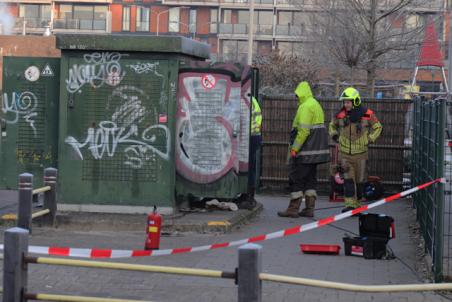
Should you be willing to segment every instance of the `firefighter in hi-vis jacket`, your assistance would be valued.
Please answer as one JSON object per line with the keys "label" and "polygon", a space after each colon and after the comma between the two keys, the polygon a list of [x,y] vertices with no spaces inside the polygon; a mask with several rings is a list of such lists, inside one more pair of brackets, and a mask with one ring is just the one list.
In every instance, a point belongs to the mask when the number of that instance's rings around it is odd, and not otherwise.
{"label": "firefighter in hi-vis jacket", "polygon": [[[289,170],[290,200],[287,210],[276,213],[281,217],[290,217],[294,218],[299,216],[310,217],[314,216],[315,205],[317,197],[316,186],[317,188],[317,166],[322,163],[328,162],[330,158],[330,153],[328,145],[328,134],[324,122],[324,113],[322,108],[318,101],[314,98],[309,84],[305,81],[300,83],[294,91],[298,101],[298,107],[297,112],[292,124],[289,146],[290,165]],[[304,196],[306,207],[298,213],[299,209]]]}
{"label": "firefighter in hi-vis jacket", "polygon": [[380,135],[382,130],[382,125],[377,118],[372,110],[362,106],[359,92],[354,87],[347,87],[340,96],[340,100],[344,103],[340,111],[330,123],[329,128],[329,133],[333,140],[339,144],[339,161],[344,173],[344,190],[345,208],[341,211],[344,212],[360,207],[360,201],[363,195],[364,185],[367,179],[368,144],[375,142]]}

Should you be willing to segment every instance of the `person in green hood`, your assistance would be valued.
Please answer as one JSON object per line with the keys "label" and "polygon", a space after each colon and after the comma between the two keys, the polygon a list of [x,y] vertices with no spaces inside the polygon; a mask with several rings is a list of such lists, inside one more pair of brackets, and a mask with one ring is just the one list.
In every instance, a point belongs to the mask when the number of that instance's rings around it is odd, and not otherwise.
{"label": "person in green hood", "polygon": [[[328,134],[324,122],[324,113],[322,108],[318,101],[314,98],[309,84],[305,81],[299,83],[295,90],[295,94],[298,99],[298,107],[297,112],[292,124],[292,129],[290,134],[289,151],[289,184],[291,189],[289,207],[284,211],[278,212],[278,216],[283,217],[313,217],[317,195],[316,191],[317,181],[317,165],[330,161],[330,152],[328,144]],[[301,212],[298,212],[303,198],[305,198],[306,206]]]}

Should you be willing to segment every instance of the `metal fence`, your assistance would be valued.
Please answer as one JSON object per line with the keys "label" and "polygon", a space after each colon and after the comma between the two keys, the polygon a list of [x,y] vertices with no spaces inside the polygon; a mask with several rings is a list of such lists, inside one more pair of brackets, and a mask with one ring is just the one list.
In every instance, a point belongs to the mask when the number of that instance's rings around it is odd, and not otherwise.
{"label": "metal fence", "polygon": [[445,188],[444,184],[438,184],[414,195],[414,204],[417,210],[417,216],[425,242],[426,249],[430,257],[435,280],[439,281],[452,275],[450,261],[452,254],[450,248],[451,227],[450,206],[452,189],[450,179],[452,173],[451,158],[451,134],[449,130],[452,122],[448,113],[452,108],[452,104],[443,99],[431,101],[423,101],[419,98],[414,101],[414,117],[412,163],[412,184],[419,184],[440,177],[445,177],[448,181]]}
{"label": "metal fence", "polygon": [[[403,143],[408,132],[408,121],[406,117],[412,103],[402,99],[381,99],[377,100],[364,100],[364,105],[372,109],[383,124],[383,132],[376,144],[370,146],[369,153],[369,175],[380,176],[387,192],[400,191],[403,184],[403,175],[409,162],[403,155],[411,148]],[[262,131],[263,139],[261,177],[261,187],[273,190],[284,190],[288,183],[288,168],[286,164],[288,151],[289,132],[297,109],[297,102],[294,96],[263,96],[262,101],[263,126]],[[341,103],[336,99],[324,99],[319,99],[325,113],[325,121],[327,125],[340,109]],[[322,164],[319,168],[318,181],[324,185],[319,186],[319,191],[329,192],[330,164]]]}

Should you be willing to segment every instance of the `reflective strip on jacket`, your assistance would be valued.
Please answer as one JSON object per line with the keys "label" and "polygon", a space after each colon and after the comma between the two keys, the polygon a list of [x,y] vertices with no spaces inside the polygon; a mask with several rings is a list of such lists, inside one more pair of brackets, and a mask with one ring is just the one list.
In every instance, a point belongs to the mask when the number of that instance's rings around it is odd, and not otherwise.
{"label": "reflective strip on jacket", "polygon": [[261,110],[259,105],[255,97],[253,95],[252,99],[251,128],[251,135],[259,135],[261,134],[262,116]]}
{"label": "reflective strip on jacket", "polygon": [[311,89],[307,82],[301,82],[296,88],[295,93],[298,98],[298,109],[292,125],[292,132],[293,136],[290,143],[290,149],[297,152],[297,157],[301,157],[301,163],[321,163],[328,162],[330,158],[330,152],[328,144],[328,136],[326,128],[324,124],[324,113],[322,108],[318,101],[313,97]]}
{"label": "reflective strip on jacket", "polygon": [[339,135],[339,148],[340,152],[352,155],[367,152],[369,143],[374,143],[380,135],[382,131],[382,125],[372,110],[368,109],[358,122],[354,123],[350,122],[345,110],[341,110],[330,123],[329,128],[329,132],[330,136]]}

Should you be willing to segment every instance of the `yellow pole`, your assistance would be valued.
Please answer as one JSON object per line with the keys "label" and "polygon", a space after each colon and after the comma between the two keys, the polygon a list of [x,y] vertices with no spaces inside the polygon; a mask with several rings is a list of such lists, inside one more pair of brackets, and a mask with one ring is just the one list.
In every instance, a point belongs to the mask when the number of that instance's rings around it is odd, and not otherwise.
{"label": "yellow pole", "polygon": [[46,214],[50,213],[50,210],[49,209],[46,209],[39,211],[32,214],[32,219],[42,216],[46,215]]}
{"label": "yellow pole", "polygon": [[286,283],[298,285],[302,285],[348,291],[361,292],[404,292],[425,291],[429,291],[452,290],[452,283],[424,284],[387,285],[363,285],[351,284],[327,281],[303,278],[285,276],[262,273],[260,275],[260,280],[275,282]]}
{"label": "yellow pole", "polygon": [[32,195],[34,195],[40,193],[46,192],[51,190],[51,187],[49,186],[43,186],[45,187],[38,188],[32,191]]}
{"label": "yellow pole", "polygon": [[92,297],[76,296],[63,295],[45,294],[39,294],[26,293],[24,297],[28,300],[37,300],[54,301],[77,302],[150,302],[152,301],[133,300],[123,299],[101,298]]}
{"label": "yellow pole", "polygon": [[80,260],[66,259],[43,257],[26,257],[26,262],[53,265],[58,265],[80,267],[85,267],[107,269],[112,269],[136,271],[149,272],[173,274],[217,278],[228,278],[233,279],[236,275],[231,272],[224,272],[215,270],[199,269],[176,267],[156,266],[120,263],[108,262],[92,261]]}

